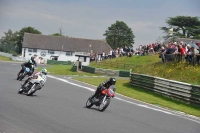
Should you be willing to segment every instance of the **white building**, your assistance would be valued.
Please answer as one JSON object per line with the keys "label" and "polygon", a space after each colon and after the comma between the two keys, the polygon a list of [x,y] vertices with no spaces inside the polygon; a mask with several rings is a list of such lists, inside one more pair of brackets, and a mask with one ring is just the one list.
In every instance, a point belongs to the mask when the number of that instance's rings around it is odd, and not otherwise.
{"label": "white building", "polygon": [[[22,57],[26,57],[24,58],[29,59],[34,55],[37,55],[36,61],[39,63],[46,63],[48,59],[49,60],[68,61],[74,62],[78,60],[79,58],[79,61],[82,61],[82,65],[89,65],[90,58],[89,57],[88,55],[91,53],[95,53],[99,54],[103,52],[108,52],[111,48],[106,42],[99,40],[84,39],[78,38],[73,38],[61,36],[55,36],[45,35],[35,34],[25,33],[22,46]],[[77,57],[77,55],[79,55],[88,56],[88,58],[84,59],[83,57]]]}

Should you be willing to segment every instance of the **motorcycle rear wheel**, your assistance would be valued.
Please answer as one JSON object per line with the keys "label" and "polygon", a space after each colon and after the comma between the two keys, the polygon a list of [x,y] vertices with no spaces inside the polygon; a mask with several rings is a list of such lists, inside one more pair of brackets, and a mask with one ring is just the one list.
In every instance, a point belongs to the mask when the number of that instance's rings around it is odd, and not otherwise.
{"label": "motorcycle rear wheel", "polygon": [[107,99],[99,105],[99,106],[98,110],[102,112],[107,108],[110,103],[111,99],[109,99],[111,98]]}

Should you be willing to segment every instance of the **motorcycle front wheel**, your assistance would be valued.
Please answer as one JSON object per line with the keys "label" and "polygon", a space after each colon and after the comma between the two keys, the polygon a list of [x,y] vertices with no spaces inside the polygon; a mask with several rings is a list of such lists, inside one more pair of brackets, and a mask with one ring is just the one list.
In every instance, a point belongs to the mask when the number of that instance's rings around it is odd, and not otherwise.
{"label": "motorcycle front wheel", "polygon": [[29,91],[28,90],[27,96],[29,96],[33,95],[34,92],[35,94],[36,90],[35,85],[34,83]]}
{"label": "motorcycle front wheel", "polygon": [[86,103],[86,107],[89,108],[93,106],[95,104],[91,103],[91,97],[89,97]]}
{"label": "motorcycle front wheel", "polygon": [[106,98],[106,100],[100,104],[98,110],[102,112],[107,108],[110,103],[111,99],[110,98]]}
{"label": "motorcycle front wheel", "polygon": [[21,77],[23,73],[20,73],[17,78],[18,81]]}
{"label": "motorcycle front wheel", "polygon": [[27,72],[25,72],[22,74],[21,75],[19,79],[21,82],[22,80],[25,76],[26,76]]}
{"label": "motorcycle front wheel", "polygon": [[21,87],[18,91],[19,94],[22,94],[23,93],[23,89]]}

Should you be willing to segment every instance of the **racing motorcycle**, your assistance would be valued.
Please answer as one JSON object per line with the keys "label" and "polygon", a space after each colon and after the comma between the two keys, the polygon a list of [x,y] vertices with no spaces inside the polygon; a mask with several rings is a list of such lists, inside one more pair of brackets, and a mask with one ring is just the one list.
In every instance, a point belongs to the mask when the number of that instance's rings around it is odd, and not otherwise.
{"label": "racing motorcycle", "polygon": [[17,80],[21,80],[20,81],[30,72],[30,68],[26,67],[25,67],[24,71],[20,73],[19,74],[17,78]]}
{"label": "racing motorcycle", "polygon": [[25,93],[28,97],[29,96],[33,95],[36,91],[41,89],[44,85],[46,81],[46,75],[42,74],[37,74],[39,75],[35,75],[31,76],[28,80],[27,78],[28,82],[24,85],[22,85],[20,89],[18,91],[19,94]]}
{"label": "racing motorcycle", "polygon": [[104,89],[99,93],[101,94],[97,97],[99,98],[92,98],[94,94],[88,98],[87,102],[86,103],[86,107],[89,108],[93,106],[94,105],[98,106],[98,110],[102,112],[107,108],[110,103],[112,97],[113,98],[115,96],[115,92],[113,91],[114,87],[114,85],[110,86],[108,89]]}

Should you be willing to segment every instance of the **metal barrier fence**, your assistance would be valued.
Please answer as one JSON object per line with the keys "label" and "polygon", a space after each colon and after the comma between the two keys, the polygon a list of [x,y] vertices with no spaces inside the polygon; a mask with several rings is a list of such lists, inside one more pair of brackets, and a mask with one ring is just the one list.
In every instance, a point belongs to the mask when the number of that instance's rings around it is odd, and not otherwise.
{"label": "metal barrier fence", "polygon": [[87,72],[100,74],[112,76],[126,77],[130,77],[130,71],[125,71],[113,70],[107,69],[95,68],[87,66],[82,66],[82,71]]}
{"label": "metal barrier fence", "polygon": [[162,55],[161,53],[160,58],[161,58],[163,62],[173,61],[174,62],[187,62],[193,65],[197,64],[200,65],[200,54],[193,55],[191,56],[187,56],[179,54],[166,54]]}
{"label": "metal barrier fence", "polygon": [[47,60],[47,64],[51,64],[60,65],[58,64],[67,65],[72,65],[72,62],[70,61],[61,61],[51,60]]}
{"label": "metal barrier fence", "polygon": [[194,85],[182,82],[178,82],[173,80],[170,80],[162,78],[151,76],[138,74],[132,73],[130,79],[130,84],[134,86],[136,86],[153,91],[154,92],[164,95],[173,99],[176,99],[183,102],[193,104],[200,105],[200,86],[196,85]]}
{"label": "metal barrier fence", "polygon": [[127,69],[131,69],[133,65],[134,67],[134,64],[127,64],[121,63],[111,62],[107,61],[109,62],[105,61],[100,61],[102,62],[98,62],[98,66],[99,65],[110,67],[117,68]]}

